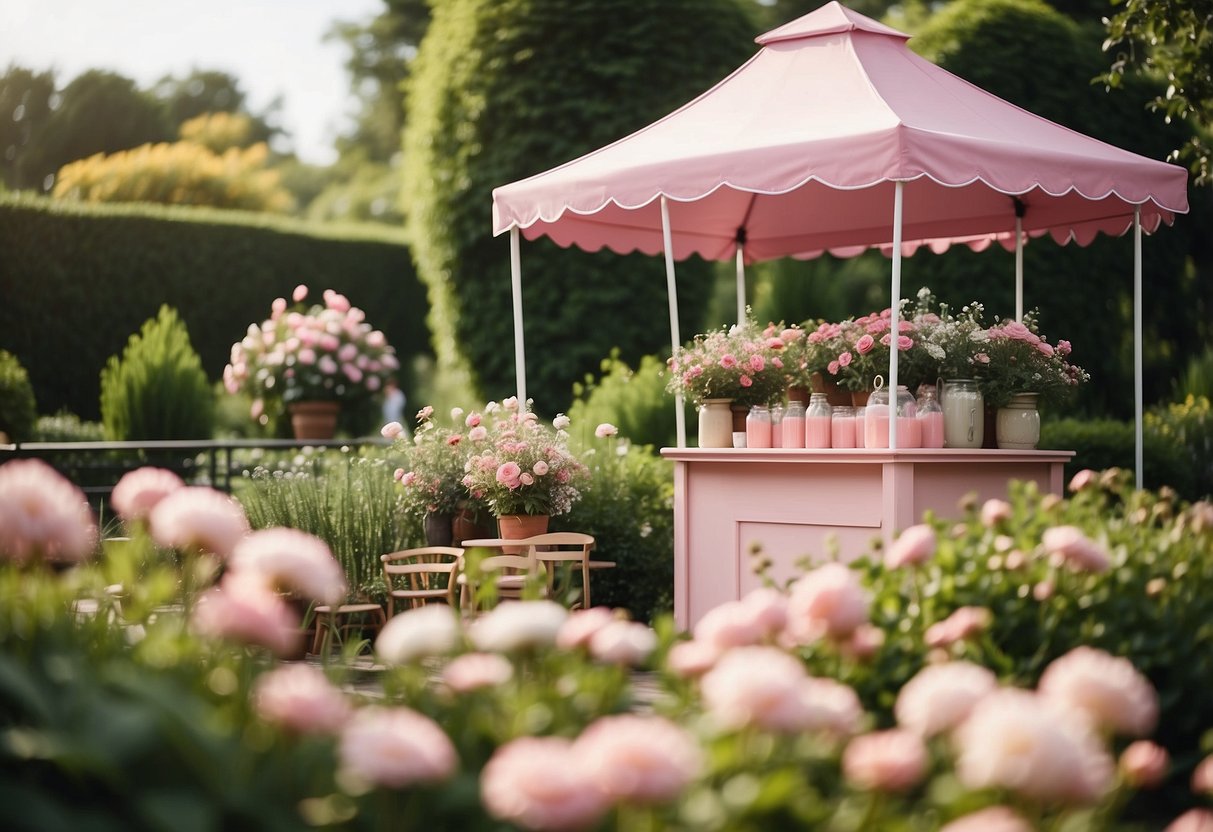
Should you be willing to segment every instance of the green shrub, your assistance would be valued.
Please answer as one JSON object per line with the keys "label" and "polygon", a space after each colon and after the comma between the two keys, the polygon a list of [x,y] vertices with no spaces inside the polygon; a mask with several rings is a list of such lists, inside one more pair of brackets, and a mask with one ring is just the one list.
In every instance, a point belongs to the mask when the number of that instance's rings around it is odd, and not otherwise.
{"label": "green shrub", "polygon": [[591,472],[589,483],[569,513],[552,519],[552,529],[585,532],[596,538],[595,558],[616,562],[616,568],[596,571],[592,574],[593,604],[627,608],[635,620],[648,621],[673,608],[673,464],[642,449],[627,448],[625,453],[616,452],[627,446],[611,439],[598,441],[578,454]]}
{"label": "green shrub", "polygon": [[1189,394],[1184,401],[1153,409],[1146,414],[1144,427],[1150,434],[1175,443],[1181,450],[1181,455],[1189,467],[1194,483],[1191,491],[1180,491],[1186,496],[1213,497],[1213,407],[1208,397]]}
{"label": "green shrub", "polygon": [[404,512],[402,497],[392,476],[393,464],[382,455],[372,454],[361,458],[333,451],[316,457],[297,459],[272,469],[261,465],[248,475],[236,493],[254,529],[284,526],[304,531],[324,539],[345,571],[353,596],[382,598],[384,591],[379,555],[424,543],[419,520]]}
{"label": "green shrub", "polygon": [[0,349],[0,433],[6,434],[9,442],[18,442],[30,440],[37,416],[37,408],[34,393],[26,370],[15,356]]}
{"label": "green shrub", "polygon": [[214,398],[198,355],[192,347],[186,327],[172,308],[163,305],[157,318],[145,321],[140,334],[132,336],[121,358],[112,355],[101,375],[101,412],[107,438],[114,440],[210,439],[213,432]]}
{"label": "green shrub", "polygon": [[430,352],[425,293],[414,274],[409,250],[402,232],[379,225],[321,226],[268,215],[173,206],[72,204],[19,196],[0,197],[0,347],[22,356],[43,412],[65,408],[87,419],[98,419],[98,377],[107,356],[120,352],[128,336],[165,303],[179,311],[209,378],[220,378],[234,342],[243,336],[248,322],[263,319],[268,300],[280,296],[288,299],[297,284],[329,288],[359,300],[396,349],[405,373],[400,382],[412,399],[412,357]]}
{"label": "green shrub", "polygon": [[[587,374],[584,383],[574,384],[574,400],[568,414],[575,425],[595,425],[606,422],[617,426],[621,435],[637,445],[657,448],[676,445],[676,427],[673,397],[666,393],[665,365],[654,356],[643,356],[638,370],[633,370],[619,356],[618,350],[613,350],[609,358],[602,360],[600,379]],[[687,424],[692,425],[694,417],[693,408],[687,407]]]}
{"label": "green shrub", "polygon": [[[1064,419],[1042,423],[1040,448],[1074,450],[1076,454],[1066,466],[1066,480],[1082,469],[1102,470],[1115,467],[1133,471],[1135,464],[1135,437],[1133,423],[1107,419]],[[1200,497],[1191,458],[1184,448],[1171,438],[1143,427],[1143,477],[1146,488],[1159,488],[1166,484],[1190,500]]]}
{"label": "green shrub", "polygon": [[99,422],[83,421],[75,414],[62,410],[52,416],[40,416],[36,422],[33,435],[34,441],[45,442],[80,442],[103,441],[105,437],[103,425]]}
{"label": "green shrub", "polygon": [[1185,371],[1178,384],[1178,397],[1183,398],[1191,397],[1213,399],[1213,345],[1191,358]]}

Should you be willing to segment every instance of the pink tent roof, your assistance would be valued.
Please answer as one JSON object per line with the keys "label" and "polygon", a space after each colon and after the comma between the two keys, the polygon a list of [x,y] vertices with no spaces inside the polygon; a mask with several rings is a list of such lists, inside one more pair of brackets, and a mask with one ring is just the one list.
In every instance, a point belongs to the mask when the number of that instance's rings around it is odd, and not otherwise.
{"label": "pink tent roof", "polygon": [[518,226],[529,240],[546,235],[562,246],[655,254],[662,251],[660,196],[668,197],[675,258],[695,253],[712,260],[733,258],[740,229],[744,229],[746,260],[755,261],[783,256],[854,255],[870,247],[891,247],[894,181],[904,181],[904,253],[926,244],[938,252],[959,241],[979,249],[996,240],[1012,248],[1017,204],[1021,205],[1025,233],[1086,244],[1099,232],[1119,235],[1131,227],[1134,206],[1141,205],[1142,225],[1148,232],[1188,210],[1185,169],[1130,153],[1037,117],[960,79],[910,51],[906,35],[832,2],[757,39],[762,48],[746,63],[706,93],[644,129],[555,169],[493,190],[494,233]]}

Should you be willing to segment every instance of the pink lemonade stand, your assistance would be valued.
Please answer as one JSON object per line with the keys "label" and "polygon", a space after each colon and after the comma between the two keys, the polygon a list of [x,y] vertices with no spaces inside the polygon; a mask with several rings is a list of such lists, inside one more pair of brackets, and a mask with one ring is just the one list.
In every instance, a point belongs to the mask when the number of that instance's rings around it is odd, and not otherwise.
{"label": "pink lemonade stand", "polygon": [[[934,65],[907,48],[909,36],[833,2],[758,37],[756,55],[707,92],[634,134],[538,175],[493,190],[494,234],[509,233],[518,398],[526,399],[520,240],[547,237],[561,246],[665,256],[672,349],[681,348],[673,264],[692,255],[736,263],[738,321],[745,315],[745,264],[774,258],[851,257],[875,247],[890,256],[891,329],[898,332],[902,258],[922,248],[938,254],[959,243],[980,251],[995,243],[1015,252],[1016,318],[1023,317],[1022,250],[1026,241],[1050,235],[1057,243],[1088,244],[1098,234],[1133,234],[1138,486],[1142,468],[1141,305],[1143,236],[1188,210],[1186,169],[1125,151],[1023,111]],[[799,555],[824,552],[826,537],[835,535],[844,556],[855,555],[873,536],[886,536],[915,522],[925,509],[949,512],[963,494],[1004,495],[1010,479],[1028,479],[1058,493],[1066,452],[871,450],[688,450],[682,400],[675,407],[679,448],[662,451],[676,465],[675,602],[680,624],[691,625],[711,606],[737,597],[753,584],[746,561],[749,544],[759,541],[785,577]],[[887,388],[898,387],[897,349],[892,351]]]}
{"label": "pink lemonade stand", "polygon": [[801,560],[821,561],[834,545],[843,561],[871,551],[872,539],[885,539],[919,521],[927,509],[943,516],[958,515],[958,502],[971,493],[981,500],[1006,496],[1008,480],[1034,481],[1043,492],[1062,493],[1064,466],[1074,452],[1050,451],[887,449],[827,450],[665,448],[661,454],[675,463],[675,617],[680,627],[689,627],[720,602],[735,600],[761,584],[753,572],[752,548],[757,545],[772,562],[771,575],[781,581],[802,573]]}

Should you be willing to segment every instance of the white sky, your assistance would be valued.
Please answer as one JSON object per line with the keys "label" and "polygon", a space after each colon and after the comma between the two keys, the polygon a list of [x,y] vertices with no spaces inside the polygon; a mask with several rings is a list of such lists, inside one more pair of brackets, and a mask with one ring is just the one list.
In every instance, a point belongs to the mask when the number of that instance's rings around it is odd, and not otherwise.
{"label": "white sky", "polygon": [[0,0],[0,72],[13,63],[34,70],[56,69],[61,87],[85,69],[110,69],[133,79],[144,88],[166,75],[182,77],[194,69],[225,71],[237,77],[251,110],[260,112],[280,93],[284,99],[280,122],[296,152],[306,161],[325,165],[335,159],[332,143],[356,108],[344,62],[347,56],[343,43],[322,40],[334,20],[367,21],[383,9],[382,0]]}

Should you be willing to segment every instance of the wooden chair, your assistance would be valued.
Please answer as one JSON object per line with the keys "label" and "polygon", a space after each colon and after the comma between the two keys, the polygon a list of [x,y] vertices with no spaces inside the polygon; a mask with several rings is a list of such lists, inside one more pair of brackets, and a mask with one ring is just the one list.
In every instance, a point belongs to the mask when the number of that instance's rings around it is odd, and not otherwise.
{"label": "wooden chair", "polygon": [[[482,586],[485,580],[492,578],[495,590],[495,600],[521,599],[525,595],[527,587],[539,581],[546,587],[546,570],[543,563],[538,561],[529,553],[525,555],[490,554],[478,557],[474,556],[464,566],[456,581],[460,587],[460,608],[465,615],[476,615],[481,604]],[[495,539],[478,539],[464,542],[469,550],[475,548],[499,549],[504,545],[519,545],[522,541]]]}
{"label": "wooden chair", "polygon": [[[580,573],[581,600],[570,605],[574,609],[579,606],[587,610],[591,605],[590,574],[591,563],[590,556],[596,545],[594,537],[588,534],[573,532],[552,532],[531,537],[522,541],[528,548],[528,555],[547,567],[547,596],[563,603],[570,598],[575,585],[574,574]],[[557,593],[556,580],[558,572],[566,572],[569,581]],[[572,568],[562,571],[561,564]]]}
{"label": "wooden chair", "polygon": [[432,601],[442,601],[453,607],[455,602],[455,590],[462,562],[463,549],[458,547],[428,546],[398,551],[381,556],[385,581],[388,591],[388,618],[394,616],[396,602],[407,602],[410,608]]}
{"label": "wooden chair", "polygon": [[376,603],[359,603],[335,606],[321,605],[314,607],[313,611],[315,615],[311,653],[319,655],[324,646],[324,637],[326,630],[331,632],[339,642],[343,642],[350,632],[367,630],[377,634],[386,623],[383,607]]}

